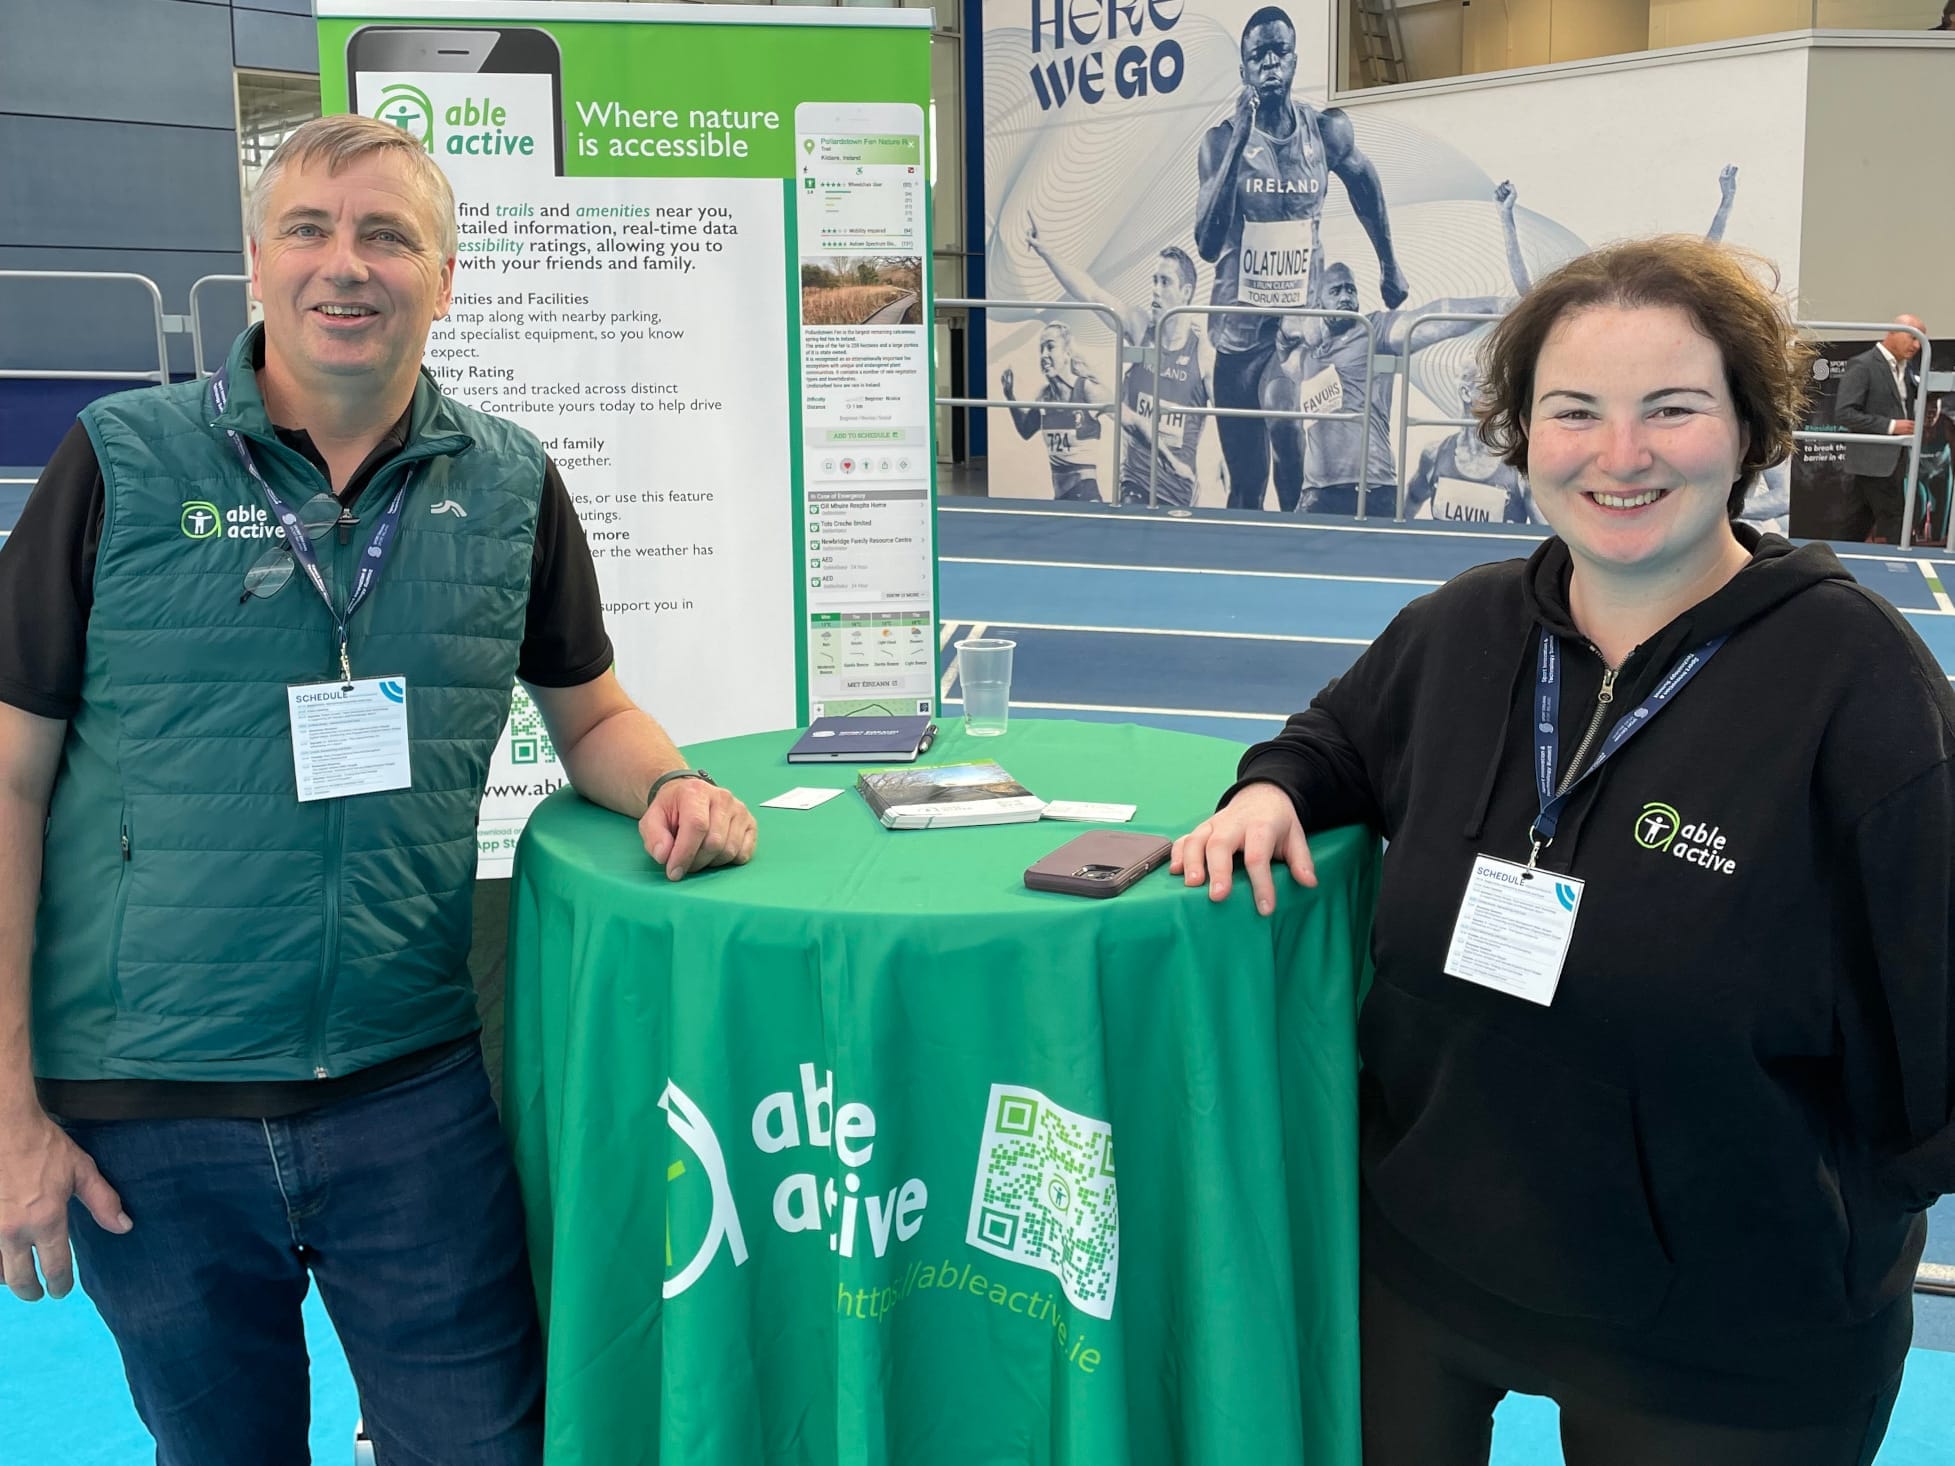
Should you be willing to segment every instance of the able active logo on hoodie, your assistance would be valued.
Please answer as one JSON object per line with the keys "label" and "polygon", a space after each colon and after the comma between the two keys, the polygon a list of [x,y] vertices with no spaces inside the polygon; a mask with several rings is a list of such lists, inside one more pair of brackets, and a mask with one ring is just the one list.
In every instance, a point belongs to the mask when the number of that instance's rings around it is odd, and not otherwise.
{"label": "able active logo on hoodie", "polygon": [[1653,801],[1646,804],[1636,818],[1634,835],[1637,843],[1645,849],[1671,856],[1720,875],[1734,875],[1738,867],[1734,857],[1726,853],[1727,839],[1720,827],[1699,822],[1686,822],[1675,807],[1666,803]]}

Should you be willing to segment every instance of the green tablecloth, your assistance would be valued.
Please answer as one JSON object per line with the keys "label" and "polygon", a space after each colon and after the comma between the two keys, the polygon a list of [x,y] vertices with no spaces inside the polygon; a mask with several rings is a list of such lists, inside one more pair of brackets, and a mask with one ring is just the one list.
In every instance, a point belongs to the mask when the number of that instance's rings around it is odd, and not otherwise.
{"label": "green tablecloth", "polygon": [[[650,865],[632,823],[560,791],[533,815],[516,859],[509,953],[505,1114],[523,1184],[548,1347],[550,1466],[788,1462],[926,1466],[1259,1462],[1354,1466],[1358,1461],[1354,1006],[1376,886],[1376,843],[1354,830],[1316,840],[1318,891],[1282,882],[1276,919],[1257,918],[1245,883],[1219,908],[1163,871],[1110,901],[1026,891],[1022,869],[1085,827],[1058,823],[888,833],[852,791],[806,813],[757,807],[792,786],[851,786],[855,766],[785,764],[786,733],[695,746],[688,753],[757,809],[761,840],[754,864],[670,884]],[[1131,828],[1174,836],[1205,815],[1240,751],[1219,740],[1126,726],[1020,720],[1004,738],[943,737],[929,762],[992,757],[1042,797],[1138,803]]]}

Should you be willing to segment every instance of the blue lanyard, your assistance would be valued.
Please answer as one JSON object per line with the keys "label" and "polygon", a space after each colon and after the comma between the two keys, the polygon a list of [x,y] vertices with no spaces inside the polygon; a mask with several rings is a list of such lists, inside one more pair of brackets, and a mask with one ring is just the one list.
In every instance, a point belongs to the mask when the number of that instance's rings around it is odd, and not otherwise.
{"label": "blue lanyard", "polygon": [[[256,481],[285,533],[285,544],[316,589],[332,618],[337,632],[340,670],[344,682],[351,684],[348,629],[351,618],[375,586],[397,541],[399,522],[413,474],[407,476],[380,517],[361,554],[353,591],[343,612],[338,608],[323,576],[305,526],[264,477],[241,434],[227,428],[226,434],[245,471]],[[211,396],[217,415],[225,411],[228,392],[228,367],[223,367],[211,378]]]}
{"label": "blue lanyard", "polygon": [[1562,790],[1557,791],[1559,748],[1558,726],[1561,673],[1560,640],[1544,626],[1539,630],[1535,715],[1535,759],[1539,812],[1530,830],[1532,846],[1528,864],[1533,867],[1541,850],[1552,843],[1560,817],[1574,791],[1635,736],[1699,673],[1728,639],[1722,635],[1685,654],[1643,702],[1620,718],[1606,735],[1597,758]]}

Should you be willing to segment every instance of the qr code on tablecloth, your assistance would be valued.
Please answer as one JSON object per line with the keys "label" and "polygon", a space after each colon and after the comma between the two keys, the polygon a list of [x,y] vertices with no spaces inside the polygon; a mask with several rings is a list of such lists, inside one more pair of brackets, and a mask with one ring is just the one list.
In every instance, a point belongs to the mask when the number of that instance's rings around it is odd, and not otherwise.
{"label": "qr code on tablecloth", "polygon": [[1112,1316],[1117,1278],[1119,1227],[1111,1125],[1061,1107],[1036,1090],[1019,1086],[993,1085],[983,1130],[967,1235],[968,1243],[992,1254],[1055,1274],[1072,1305],[1102,1320]]}

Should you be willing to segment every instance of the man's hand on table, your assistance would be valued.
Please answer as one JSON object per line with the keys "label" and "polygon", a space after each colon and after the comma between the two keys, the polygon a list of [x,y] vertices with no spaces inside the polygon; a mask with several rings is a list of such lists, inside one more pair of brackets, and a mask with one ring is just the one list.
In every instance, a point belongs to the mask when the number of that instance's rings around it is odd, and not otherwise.
{"label": "man's hand on table", "polygon": [[1211,901],[1225,901],[1232,890],[1234,858],[1240,853],[1259,913],[1268,917],[1276,907],[1272,862],[1279,858],[1286,862],[1296,883],[1313,888],[1317,882],[1307,840],[1290,797],[1274,784],[1256,782],[1240,790],[1223,809],[1174,842],[1169,870],[1182,876],[1190,888],[1208,882]]}
{"label": "man's hand on table", "polygon": [[747,863],[753,856],[757,839],[756,819],[744,804],[727,790],[693,777],[666,782],[639,823],[640,835],[652,860],[664,867],[669,880],[676,881],[693,872],[719,866]]}

